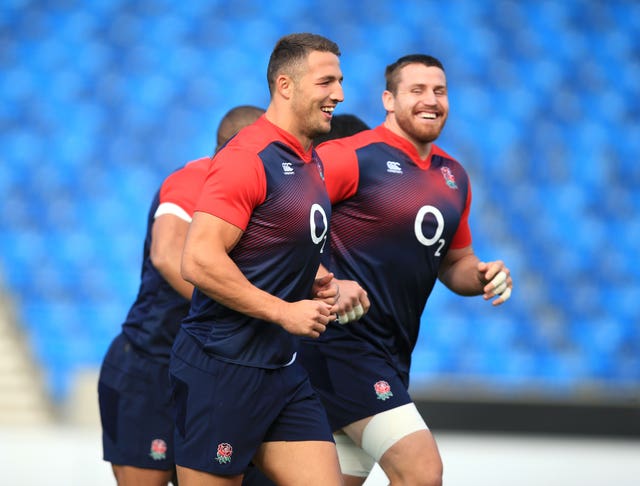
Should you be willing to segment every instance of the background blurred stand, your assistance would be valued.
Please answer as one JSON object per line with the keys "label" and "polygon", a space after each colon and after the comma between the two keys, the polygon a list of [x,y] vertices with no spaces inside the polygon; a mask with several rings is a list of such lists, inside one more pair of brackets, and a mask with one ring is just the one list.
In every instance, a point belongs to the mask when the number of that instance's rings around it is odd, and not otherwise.
{"label": "background blurred stand", "polygon": [[5,296],[0,294],[0,425],[40,425],[54,422],[55,415],[49,397],[45,391],[44,382],[41,372],[34,362],[24,338],[24,334],[18,330],[11,302]]}

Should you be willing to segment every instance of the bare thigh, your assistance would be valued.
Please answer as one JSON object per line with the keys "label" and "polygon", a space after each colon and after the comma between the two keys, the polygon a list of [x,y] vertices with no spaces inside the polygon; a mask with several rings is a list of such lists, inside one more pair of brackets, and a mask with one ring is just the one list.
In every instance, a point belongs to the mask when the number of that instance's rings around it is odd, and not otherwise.
{"label": "bare thigh", "polygon": [[242,483],[242,475],[230,476],[219,476],[206,472],[179,466],[177,466],[178,480],[180,486],[240,486]]}
{"label": "bare thigh", "polygon": [[342,430],[345,433],[351,438],[358,447],[362,447],[362,437],[364,429],[373,417],[367,417],[344,427]]}
{"label": "bare thigh", "polygon": [[365,483],[366,477],[362,477],[349,475],[343,475],[344,485],[345,486],[360,486]]}
{"label": "bare thigh", "polygon": [[339,486],[343,485],[335,444],[327,441],[275,441],[263,443],[254,458],[254,463],[271,479],[280,486],[298,486],[303,484],[307,486]]}

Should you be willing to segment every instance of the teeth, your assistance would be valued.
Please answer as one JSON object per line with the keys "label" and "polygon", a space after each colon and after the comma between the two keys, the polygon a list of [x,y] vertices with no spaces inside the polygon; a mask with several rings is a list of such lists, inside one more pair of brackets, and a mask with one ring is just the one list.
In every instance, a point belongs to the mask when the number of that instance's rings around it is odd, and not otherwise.
{"label": "teeth", "polygon": [[322,109],[321,107],[322,111],[323,111],[327,113],[333,113],[334,109],[333,107],[323,107]]}
{"label": "teeth", "polygon": [[421,113],[420,116],[421,118],[426,119],[434,119],[436,118],[436,114],[434,113]]}

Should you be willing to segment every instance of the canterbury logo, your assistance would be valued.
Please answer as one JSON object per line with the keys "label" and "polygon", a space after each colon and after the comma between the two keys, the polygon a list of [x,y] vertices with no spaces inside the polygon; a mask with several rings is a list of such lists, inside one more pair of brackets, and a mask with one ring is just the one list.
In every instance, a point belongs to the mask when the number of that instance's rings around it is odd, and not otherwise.
{"label": "canterbury logo", "polygon": [[282,162],[282,167],[284,175],[285,174],[293,174],[294,172],[294,168],[292,167],[292,163],[288,162],[284,161],[286,162]]}
{"label": "canterbury logo", "polygon": [[402,174],[403,172],[400,163],[395,161],[387,161],[386,164],[387,168],[387,172],[392,173],[398,174]]}

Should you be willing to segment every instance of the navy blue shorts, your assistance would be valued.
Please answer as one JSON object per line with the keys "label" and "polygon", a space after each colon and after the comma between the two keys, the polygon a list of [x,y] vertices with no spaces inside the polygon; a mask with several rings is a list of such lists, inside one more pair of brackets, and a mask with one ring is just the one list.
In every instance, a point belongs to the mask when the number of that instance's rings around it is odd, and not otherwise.
{"label": "navy blue shorts", "polygon": [[181,329],[175,341],[170,366],[176,411],[175,456],[178,465],[219,475],[238,475],[246,469],[261,444],[270,441],[333,441],[332,433],[319,398],[312,388],[305,371],[297,362],[283,368],[269,369],[250,367],[224,362],[204,352],[196,340]]}
{"label": "navy blue shorts", "polygon": [[171,470],[174,466],[174,425],[168,369],[168,365],[150,359],[133,348],[125,336],[121,334],[114,339],[102,364],[98,386],[98,390],[103,442],[103,459],[115,465],[127,465],[136,467],[163,470]]}
{"label": "navy blue shorts", "polygon": [[331,427],[335,431],[359,420],[412,402],[408,389],[408,377],[401,375],[385,356],[378,352],[369,344],[346,333],[339,333],[328,342],[303,340],[298,353],[298,359],[301,365],[306,368],[313,386],[320,396],[327,413]]}

